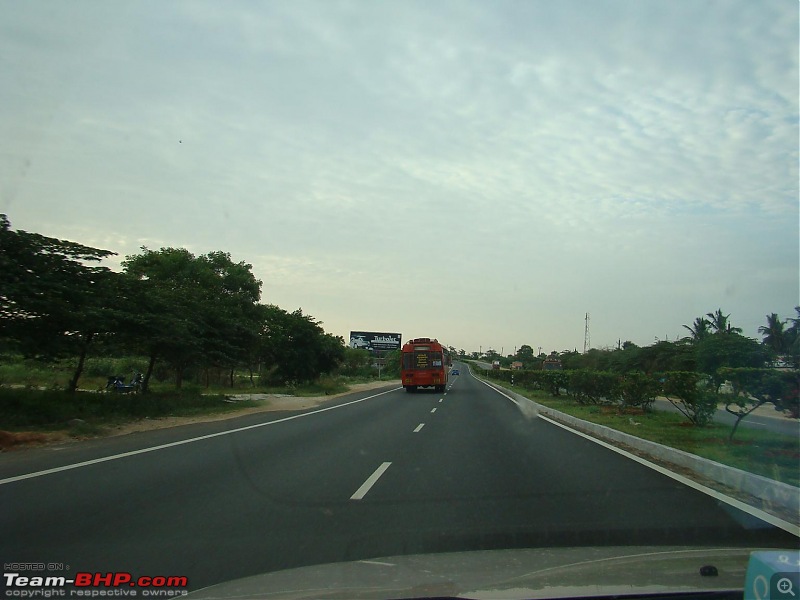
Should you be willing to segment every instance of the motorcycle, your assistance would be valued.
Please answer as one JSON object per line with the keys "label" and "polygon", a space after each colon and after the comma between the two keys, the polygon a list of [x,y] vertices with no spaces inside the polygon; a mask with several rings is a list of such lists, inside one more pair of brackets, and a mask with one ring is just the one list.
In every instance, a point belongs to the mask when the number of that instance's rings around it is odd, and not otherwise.
{"label": "motorcycle", "polygon": [[110,390],[117,393],[139,393],[143,379],[142,373],[134,372],[130,383],[126,384],[123,376],[119,375],[109,376],[107,381],[106,390]]}

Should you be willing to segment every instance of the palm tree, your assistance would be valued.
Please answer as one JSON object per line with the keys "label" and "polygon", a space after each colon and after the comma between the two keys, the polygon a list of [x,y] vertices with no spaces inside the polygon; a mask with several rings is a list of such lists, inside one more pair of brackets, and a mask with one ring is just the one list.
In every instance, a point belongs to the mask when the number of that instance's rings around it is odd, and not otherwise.
{"label": "palm tree", "polygon": [[793,357],[796,364],[799,362],[800,354],[800,305],[794,308],[798,316],[787,320],[793,324],[785,331],[785,350]]}
{"label": "palm tree", "polygon": [[693,341],[698,341],[704,338],[710,334],[709,325],[709,321],[703,317],[697,317],[692,326],[684,325],[682,326],[692,333],[691,337]]}
{"label": "palm tree", "polygon": [[788,318],[788,321],[792,323],[791,327],[787,331],[786,333],[793,337],[797,337],[800,333],[800,305],[794,308],[798,316],[795,318]]}
{"label": "palm tree", "polygon": [[728,320],[731,315],[723,315],[721,308],[719,308],[715,313],[707,313],[707,316],[711,318],[709,325],[713,329],[715,334],[719,334],[742,333],[742,328],[732,327]]}
{"label": "palm tree", "polygon": [[767,316],[767,326],[762,326],[757,329],[763,336],[763,343],[780,355],[785,353],[788,339],[787,333],[784,328],[784,322],[781,321],[775,312]]}

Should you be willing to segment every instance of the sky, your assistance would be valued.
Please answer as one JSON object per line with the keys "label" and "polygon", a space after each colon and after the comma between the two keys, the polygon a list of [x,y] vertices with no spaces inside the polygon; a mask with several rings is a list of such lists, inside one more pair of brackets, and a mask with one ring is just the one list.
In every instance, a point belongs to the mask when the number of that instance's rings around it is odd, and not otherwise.
{"label": "sky", "polygon": [[219,2],[0,0],[0,209],[15,228],[115,251],[110,268],[141,248],[184,247],[197,255],[220,250],[250,264],[262,285],[262,302],[313,315],[329,333],[349,338],[349,331],[401,332],[403,339],[432,336],[457,349],[512,352],[524,343],[542,351],[583,349],[587,312],[592,347],[616,347],[619,340],[644,345],[689,334],[682,326],[720,307],[745,334],[757,339],[769,313],[792,318],[800,301],[798,166],[798,3],[792,0],[674,0],[311,1]]}

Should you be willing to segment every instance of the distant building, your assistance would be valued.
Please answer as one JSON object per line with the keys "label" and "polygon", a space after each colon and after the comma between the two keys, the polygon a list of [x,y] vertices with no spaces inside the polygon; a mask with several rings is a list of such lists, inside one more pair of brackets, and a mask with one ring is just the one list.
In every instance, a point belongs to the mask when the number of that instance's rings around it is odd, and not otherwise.
{"label": "distant building", "polygon": [[523,369],[523,363],[519,361],[515,361],[511,363],[511,369],[514,370],[519,370]]}

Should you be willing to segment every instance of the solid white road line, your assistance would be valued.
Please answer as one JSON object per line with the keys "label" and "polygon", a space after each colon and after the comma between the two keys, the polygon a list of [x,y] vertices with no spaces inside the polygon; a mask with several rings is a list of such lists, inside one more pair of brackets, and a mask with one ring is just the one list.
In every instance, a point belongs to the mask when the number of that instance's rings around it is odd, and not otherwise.
{"label": "solid white road line", "polygon": [[374,485],[382,475],[389,467],[393,463],[389,462],[384,462],[375,470],[350,498],[352,500],[362,500],[364,497]]}
{"label": "solid white road line", "polygon": [[539,418],[628,458],[683,484],[736,508],[796,536],[800,537],[800,527],[779,518],[706,486],[673,472],[668,469],[592,436],[540,414]]}
{"label": "solid white road line", "polygon": [[[800,537],[800,527],[724,494],[671,471],[668,469],[635,455],[604,441],[563,424],[539,413],[538,418],[584,438],[669,477],[674,480],[738,509],[796,536]],[[477,379],[481,382],[518,405],[517,401],[485,381]]]}
{"label": "solid white road line", "polygon": [[519,402],[510,396],[494,386],[481,379],[477,378],[476,380],[490,388],[506,398],[518,406],[519,406]]}
{"label": "solid white road line", "polygon": [[295,415],[263,423],[238,428],[165,444],[123,453],[40,471],[7,478],[0,480],[0,485],[3,485],[27,479],[34,478],[114,460],[196,442],[253,429],[274,425],[296,419],[306,417],[341,408],[375,398],[382,395],[396,391],[402,388],[395,388],[377,394],[331,407],[323,408],[315,411]]}
{"label": "solid white road line", "polygon": [[422,423],[417,426],[417,428],[412,432],[416,433],[420,431],[424,426],[424,423]]}

